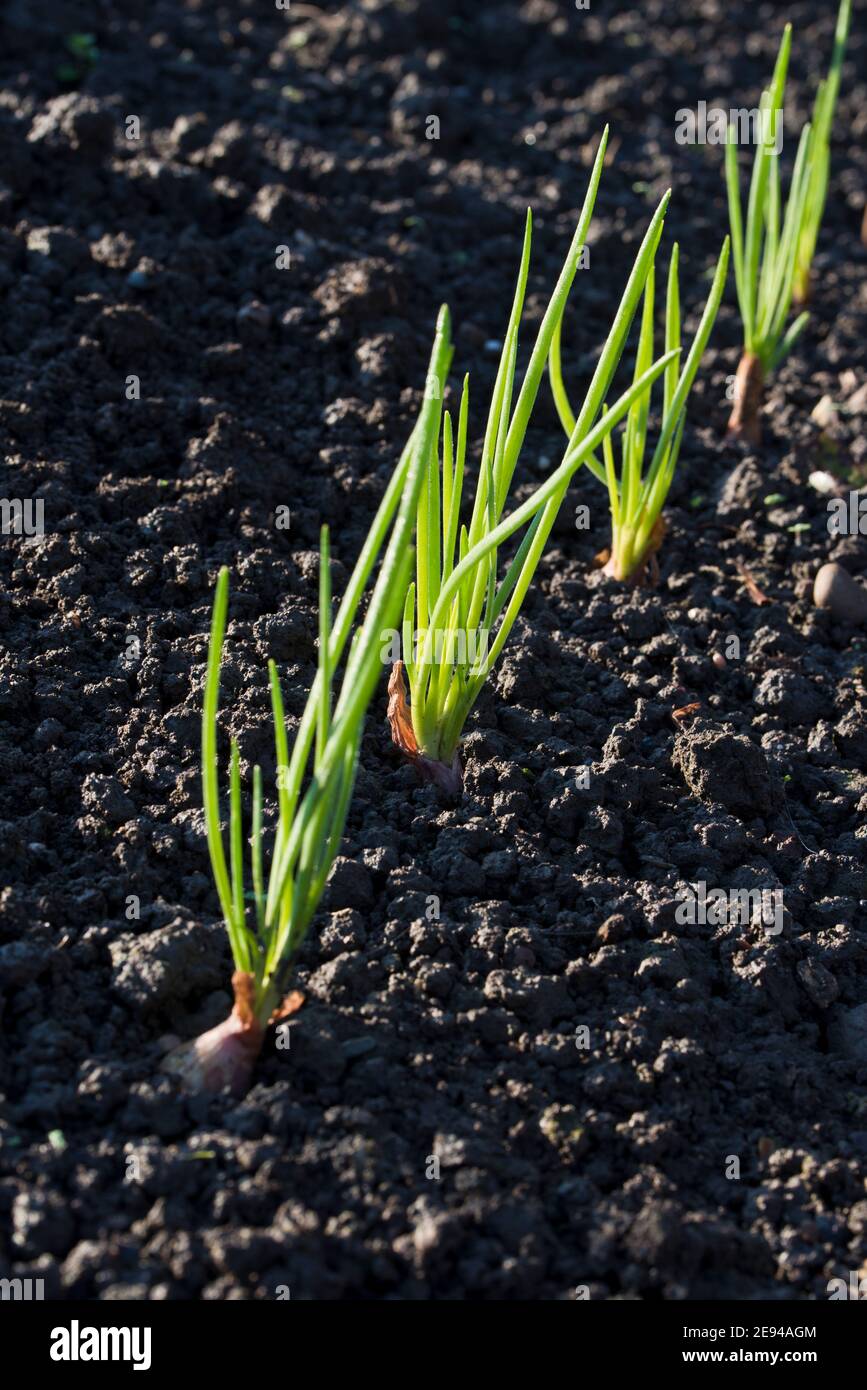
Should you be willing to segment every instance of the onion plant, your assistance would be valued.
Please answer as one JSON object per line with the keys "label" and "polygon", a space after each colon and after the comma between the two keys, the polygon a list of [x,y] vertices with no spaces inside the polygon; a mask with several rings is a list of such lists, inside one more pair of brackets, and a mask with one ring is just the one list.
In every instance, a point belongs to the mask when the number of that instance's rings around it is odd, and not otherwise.
{"label": "onion plant", "polygon": [[797,246],[793,301],[799,305],[806,303],[810,295],[810,272],[826,202],[830,165],[830,140],[851,16],[851,0],[841,0],[837,18],[831,62],[827,80],[820,82],[813,108],[811,154],[805,214]]}
{"label": "onion plant", "polygon": [[805,124],[798,145],[784,217],[782,213],[777,132],[782,113],[791,42],[791,26],[786,24],[770,88],[761,97],[761,136],[755,151],[744,230],[736,149],[733,127],[729,129],[725,157],[732,249],[738,298],[744,331],[743,350],[734,385],[734,406],[728,425],[729,434],[757,444],[761,438],[760,416],[765,380],[782,363],[810,317],[803,312],[787,327],[793,293],[798,247],[809,216],[812,127]]}
{"label": "onion plant", "polygon": [[[441,310],[423,406],[364,543],[335,619],[332,623],[328,529],[322,529],[320,553],[318,668],[295,737],[290,758],[280,683],[274,663],[269,663],[278,781],[276,826],[267,885],[263,868],[263,797],[261,768],[253,768],[248,889],[244,871],[244,824],[239,750],[233,739],[229,763],[229,853],[227,862],[221,820],[217,755],[217,716],[221,659],[227,620],[229,577],[226,567],[220,571],[213,608],[202,720],[202,786],[207,840],[214,879],[232,951],[234,1008],[225,1022],[175,1051],[166,1062],[192,1090],[245,1090],[268,1024],[283,996],[288,969],[308,930],[338,850],[353,790],[365,713],[381,671],[380,633],[397,622],[412,566],[412,533],[425,466],[439,429],[442,394],[452,354],[448,310]],[[356,626],[357,612],[384,544],[385,552],[363,621]],[[349,651],[338,686],[336,673],[348,643]]]}
{"label": "onion plant", "polygon": [[[687,400],[719,309],[725,285],[729,258],[729,241],[726,237],[716,266],[712,286],[695,336],[682,369],[676,359],[671,360],[663,378],[663,405],[661,429],[648,471],[644,473],[651,391],[638,398],[631,407],[621,438],[621,471],[617,477],[611,434],[603,440],[604,467],[595,456],[587,458],[587,466],[608,489],[613,538],[605,571],[618,580],[637,582],[649,558],[659,546],[664,530],[662,512],[674,474],[682,442]],[[655,272],[652,266],[645,283],[641,325],[633,378],[637,381],[651,364],[654,348],[654,296]],[[664,346],[667,353],[681,348],[680,300],[678,274],[679,251],[675,243],[670,259],[666,295]],[[576,423],[563,382],[560,350],[561,320],[553,337],[548,360],[555,403],[566,434],[571,436]]]}
{"label": "onion plant", "polygon": [[[601,177],[608,130],[602,137],[573,241],[543,320],[513,409],[519,327],[528,277],[532,222],[528,215],[518,281],[490,405],[469,526],[460,522],[468,434],[469,384],[465,378],[455,430],[449,412],[443,416],[440,446],[429,451],[416,522],[416,579],[406,589],[401,636],[403,659],[395,662],[390,683],[389,721],[394,742],[424,776],[455,796],[461,789],[460,738],[467,719],[519,613],[572,476],[655,378],[678,357],[675,350],[653,365],[648,359],[639,377],[602,419],[598,419],[656,252],[669,195],[664,196],[647,230],[560,466],[521,507],[504,517],[510,488],[553,337],[577,269]],[[527,526],[516,554],[500,578],[499,550],[505,540]],[[411,703],[407,707],[404,671],[408,677]]]}

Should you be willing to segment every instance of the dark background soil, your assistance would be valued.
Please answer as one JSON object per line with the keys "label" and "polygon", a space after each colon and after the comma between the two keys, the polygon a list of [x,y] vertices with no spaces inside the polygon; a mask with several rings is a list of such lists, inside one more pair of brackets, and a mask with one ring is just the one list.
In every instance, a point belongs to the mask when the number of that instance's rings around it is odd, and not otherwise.
{"label": "dark background soil", "polygon": [[[471,368],[473,460],[510,300],[526,204],[537,216],[525,351],[573,230],[598,132],[610,120],[613,150],[563,338],[572,390],[587,377],[655,201],[673,186],[665,245],[680,241],[683,302],[692,328],[725,227],[721,150],[674,143],[678,107],[754,105],[788,16],[795,28],[788,128],[797,132],[829,56],[835,5],[528,3],[354,3],[335,7],[125,1],[45,7],[10,0],[0,21],[0,418],[7,460],[3,495],[45,500],[45,537],[3,540],[0,559],[0,929],[0,1274],[45,1277],[47,1296],[128,1299],[315,1298],[570,1298],[580,1284],[594,1297],[825,1298],[828,1278],[863,1268],[867,1225],[867,926],[864,636],[811,607],[812,576],[829,556],[867,579],[866,540],[828,536],[824,500],[805,481],[819,467],[855,486],[865,469],[866,253],[859,240],[867,170],[864,3],[855,2],[811,325],[771,388],[764,448],[754,457],[721,441],[740,341],[732,282],[694,394],[657,588],[628,595],[589,569],[608,537],[605,500],[593,478],[578,476],[521,621],[467,729],[465,801],[449,809],[399,764],[387,740],[383,688],[371,708],[346,846],[294,976],[307,998],[284,1052],[270,1040],[246,1100],[185,1101],[158,1068],[167,1035],[189,1036],[227,1013],[229,960],[208,870],[199,793],[199,719],[212,582],[220,563],[232,565],[231,631],[223,680],[223,727],[273,775],[265,657],[279,660],[290,715],[300,712],[315,661],[318,528],[331,523],[338,594],[417,409],[437,305],[447,298],[456,324],[455,384]],[[677,925],[675,887],[699,879],[714,887],[783,889],[785,929]],[[520,497],[559,457],[558,426],[545,387],[518,474]],[[64,35],[92,32],[100,55],[70,75]],[[721,670],[710,659],[734,634],[742,651]],[[698,700],[702,709],[679,730],[671,712]],[[591,506],[592,530],[574,528],[577,503]],[[440,116],[440,141],[424,139],[427,115]],[[141,139],[125,139],[127,116],[141,117]],[[751,599],[744,567],[769,601]]]}

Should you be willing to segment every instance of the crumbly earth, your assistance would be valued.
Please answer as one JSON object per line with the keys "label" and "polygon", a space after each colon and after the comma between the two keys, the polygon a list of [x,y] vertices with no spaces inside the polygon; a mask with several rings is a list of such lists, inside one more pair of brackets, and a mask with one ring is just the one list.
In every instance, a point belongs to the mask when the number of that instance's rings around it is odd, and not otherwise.
{"label": "crumbly earth", "polygon": [[[726,223],[720,148],[675,143],[678,107],[752,105],[770,71],[782,21],[762,24],[754,4],[601,4],[583,12],[554,0],[275,6],[132,0],[45,7],[9,0],[0,19],[0,414],[6,446],[5,496],[44,500],[45,536],[4,538],[0,558],[0,977],[0,1276],[43,1276],[49,1298],[138,1299],[403,1298],[825,1298],[828,1278],[863,1268],[867,1225],[867,960],[865,635],[811,606],[812,577],[828,558],[867,581],[865,538],[828,535],[826,501],[806,480],[824,469],[852,488],[866,475],[867,253],[858,240],[867,180],[864,0],[856,0],[810,326],[768,390],[764,446],[753,454],[722,439],[740,339],[732,284],[694,392],[656,588],[627,592],[591,569],[608,536],[605,499],[592,477],[578,476],[511,642],[466,731],[466,797],[451,808],[396,760],[385,731],[385,681],[370,713],[346,844],[291,983],[307,996],[280,1050],[271,1036],[246,1099],[185,1100],[159,1066],[168,1035],[189,1037],[227,1014],[230,967],[203,841],[197,749],[210,599],[218,565],[233,569],[221,729],[274,776],[265,658],[279,661],[290,717],[300,712],[315,662],[318,526],[331,523],[338,594],[417,409],[438,302],[448,299],[456,326],[455,384],[471,368],[473,462],[511,294],[526,204],[537,214],[525,351],[573,230],[597,133],[610,120],[613,151],[563,337],[572,391],[587,379],[652,207],[673,186],[665,245],[680,241],[683,305],[691,331]],[[794,0],[789,156],[830,50],[834,8]],[[684,924],[677,889],[698,881],[728,892],[769,889],[774,917]],[[545,387],[518,473],[519,498],[556,462],[562,443]],[[94,32],[96,61],[67,54],[63,34]]]}

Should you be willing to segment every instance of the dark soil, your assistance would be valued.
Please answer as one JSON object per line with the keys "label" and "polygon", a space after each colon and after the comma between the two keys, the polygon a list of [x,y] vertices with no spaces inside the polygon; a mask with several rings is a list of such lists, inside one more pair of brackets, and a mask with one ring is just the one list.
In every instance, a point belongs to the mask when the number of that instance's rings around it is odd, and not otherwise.
{"label": "dark soil", "polygon": [[[613,149],[563,338],[569,380],[586,379],[655,201],[673,186],[665,245],[680,241],[682,296],[691,330],[726,224],[721,149],[674,142],[678,107],[752,105],[770,72],[784,16],[795,23],[790,124],[797,131],[828,59],[836,5],[731,3],[570,6],[557,0],[364,0],[334,8],[130,0],[49,7],[9,0],[0,23],[0,402],[8,497],[44,499],[45,537],[4,538],[0,555],[0,983],[3,1005],[0,1131],[0,1276],[43,1276],[48,1296],[109,1299],[406,1298],[666,1297],[823,1299],[829,1278],[863,1268],[867,1225],[867,776],[864,635],[811,606],[812,577],[829,557],[867,580],[866,539],[829,536],[825,499],[806,482],[820,468],[853,485],[866,468],[867,253],[858,239],[867,182],[865,4],[856,0],[810,327],[768,390],[761,452],[723,441],[740,344],[732,283],[695,390],[655,588],[625,592],[590,567],[608,539],[606,502],[593,477],[578,476],[522,618],[466,732],[466,797],[451,809],[396,759],[385,728],[385,680],[371,710],[344,851],[292,980],[307,996],[281,1051],[271,1037],[245,1100],[186,1101],[158,1067],[169,1035],[189,1037],[228,1013],[230,964],[208,868],[199,793],[199,722],[212,585],[220,563],[232,566],[231,626],[223,682],[223,728],[273,776],[266,657],[279,660],[290,716],[299,714],[315,664],[318,526],[331,523],[338,594],[417,409],[438,303],[451,303],[458,343],[453,383],[472,368],[473,460],[517,268],[525,205],[537,215],[525,350],[573,230],[598,132],[610,120]],[[676,888],[698,880],[725,889],[782,889],[783,927],[679,924]],[[558,424],[544,388],[519,472],[519,497],[559,458]],[[92,31],[100,54],[70,76],[64,34]],[[575,529],[577,504],[591,506],[591,530]]]}

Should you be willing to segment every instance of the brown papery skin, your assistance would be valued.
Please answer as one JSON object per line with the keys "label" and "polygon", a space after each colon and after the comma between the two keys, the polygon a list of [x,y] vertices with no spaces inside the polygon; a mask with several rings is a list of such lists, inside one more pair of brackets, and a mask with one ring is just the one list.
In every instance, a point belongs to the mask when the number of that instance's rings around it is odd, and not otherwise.
{"label": "brown papery skin", "polygon": [[652,529],[649,541],[643,555],[629,575],[624,575],[619,572],[615,563],[614,555],[610,552],[602,552],[606,559],[599,558],[603,574],[623,584],[629,588],[644,587],[653,588],[659,582],[660,572],[656,553],[661,547],[667,528],[665,517],[661,513],[657,518]]}
{"label": "brown papery skin", "polygon": [[450,798],[458,800],[463,794],[463,771],[459,753],[455,752],[451,766],[422,754],[418,746],[411,720],[404,678],[404,663],[398,659],[393,665],[388,686],[389,697],[387,715],[393,743],[412,764],[423,781],[431,782]]}
{"label": "brown papery skin", "polygon": [[255,1064],[261,1051],[265,1028],[256,1015],[253,1006],[255,987],[254,977],[246,972],[234,971],[232,982],[235,1003],[229,1018],[197,1038],[174,1049],[163,1061],[163,1069],[179,1077],[184,1089],[190,1093],[216,1093],[228,1088],[233,1096],[241,1098],[248,1089]]}
{"label": "brown papery skin", "polygon": [[764,393],[764,372],[760,359],[752,353],[744,353],[741,358],[735,380],[734,406],[727,426],[727,435],[755,445],[761,443],[761,429],[760,414]]}

